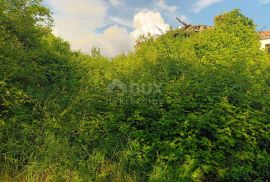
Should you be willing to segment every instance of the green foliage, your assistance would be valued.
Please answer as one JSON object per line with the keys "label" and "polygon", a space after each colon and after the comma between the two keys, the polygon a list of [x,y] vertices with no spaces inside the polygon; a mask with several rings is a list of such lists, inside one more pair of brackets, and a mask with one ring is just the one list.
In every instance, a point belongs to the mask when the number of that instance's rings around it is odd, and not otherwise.
{"label": "green foliage", "polygon": [[269,131],[270,109],[270,94],[269,90],[270,70],[269,55],[261,51],[254,23],[237,9],[216,17],[214,26],[200,33],[187,34],[184,30],[172,30],[157,38],[152,37],[144,38],[138,44],[134,53],[118,56],[110,60],[102,56],[98,48],[93,48],[90,56],[77,52],[72,52],[68,43],[50,34],[51,19],[49,11],[36,0],[24,0],[8,1],[0,1],[0,151],[0,180],[9,181],[172,181],[267,181],[270,177],[270,135]]}

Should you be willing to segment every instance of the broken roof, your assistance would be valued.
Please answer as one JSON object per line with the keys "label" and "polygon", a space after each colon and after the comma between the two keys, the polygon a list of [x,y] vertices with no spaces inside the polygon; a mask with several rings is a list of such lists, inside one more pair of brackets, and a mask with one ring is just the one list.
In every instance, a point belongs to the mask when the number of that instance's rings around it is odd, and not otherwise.
{"label": "broken roof", "polygon": [[270,30],[266,30],[268,31],[260,31],[259,33],[261,41],[262,40],[266,39],[270,39]]}

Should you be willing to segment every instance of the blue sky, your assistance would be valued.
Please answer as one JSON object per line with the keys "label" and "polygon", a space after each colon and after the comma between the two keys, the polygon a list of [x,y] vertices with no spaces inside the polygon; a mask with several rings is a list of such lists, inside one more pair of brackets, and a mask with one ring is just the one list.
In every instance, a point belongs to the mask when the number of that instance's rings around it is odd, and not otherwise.
{"label": "blue sky", "polygon": [[180,0],[45,0],[44,4],[51,9],[54,15],[55,22],[54,33],[59,36],[70,42],[73,49],[79,49],[85,52],[89,52],[93,46],[99,47],[104,55],[111,57],[123,52],[125,53],[132,50],[136,39],[140,35],[149,33],[153,35],[165,32],[169,29],[169,26],[177,27],[180,25],[175,19],[176,16],[187,22],[194,24],[202,24],[211,25],[213,22],[213,17],[221,13],[237,8],[241,9],[245,15],[253,19],[258,26],[258,30],[266,29],[270,29],[270,0]]}

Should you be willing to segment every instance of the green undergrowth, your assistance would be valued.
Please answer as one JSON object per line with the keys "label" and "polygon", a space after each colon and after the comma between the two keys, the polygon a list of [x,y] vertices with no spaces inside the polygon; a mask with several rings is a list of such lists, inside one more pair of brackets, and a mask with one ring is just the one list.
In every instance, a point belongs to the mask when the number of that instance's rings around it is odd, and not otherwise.
{"label": "green undergrowth", "polygon": [[217,17],[213,26],[200,33],[192,32],[176,29],[156,38],[148,37],[140,39],[134,52],[127,55],[120,55],[111,59],[103,57],[97,49],[93,49],[91,55],[71,51],[68,43],[51,35],[51,13],[36,0],[16,0],[11,2],[3,0],[0,4],[0,160],[0,181],[112,181],[186,182],[221,181],[266,181],[270,179],[270,90],[270,62],[269,55],[260,49],[259,39],[253,21],[241,14],[240,10],[234,10]]}

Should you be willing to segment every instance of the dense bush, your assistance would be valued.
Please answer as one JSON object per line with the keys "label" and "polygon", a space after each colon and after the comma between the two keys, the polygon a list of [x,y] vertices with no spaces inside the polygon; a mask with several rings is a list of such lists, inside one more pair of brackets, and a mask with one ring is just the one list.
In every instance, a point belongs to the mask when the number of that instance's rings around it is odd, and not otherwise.
{"label": "dense bush", "polygon": [[134,53],[127,55],[120,55],[110,60],[100,55],[99,50],[94,48],[91,55],[85,55],[79,52],[72,52],[68,44],[50,33],[51,22],[50,13],[35,0],[18,0],[10,1],[2,0],[0,4],[0,155],[1,181],[169,181],[265,181],[270,179],[270,134],[269,130],[270,110],[270,71],[269,56],[260,47],[254,23],[237,10],[216,17],[214,25],[201,33],[172,30],[157,38],[149,37],[138,44]]}

